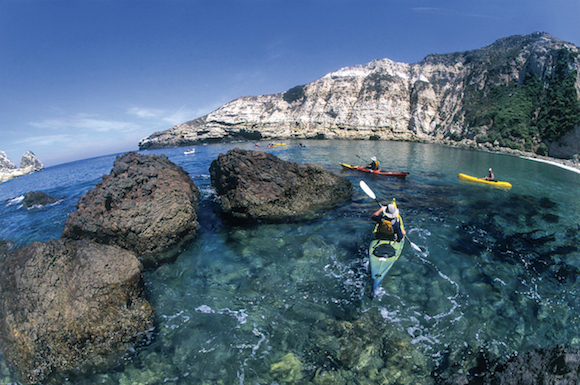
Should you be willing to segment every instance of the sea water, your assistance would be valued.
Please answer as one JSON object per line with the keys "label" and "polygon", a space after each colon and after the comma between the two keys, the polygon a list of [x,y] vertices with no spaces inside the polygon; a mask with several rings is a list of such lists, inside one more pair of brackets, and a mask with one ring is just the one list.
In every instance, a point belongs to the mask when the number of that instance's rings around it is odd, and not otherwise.
{"label": "sea water", "polygon": [[[155,326],[151,338],[119,360],[119,366],[54,381],[78,384],[267,384],[290,383],[433,383],[441,369],[463,359],[467,370],[472,362],[464,357],[484,353],[487,359],[502,359],[537,348],[563,343],[580,349],[579,283],[580,261],[580,174],[552,165],[516,157],[428,144],[374,141],[328,141],[320,140],[268,148],[265,142],[198,145],[194,154],[184,155],[185,148],[141,151],[145,154],[164,154],[187,171],[202,193],[198,207],[199,235],[175,261],[144,272],[147,298],[155,308]],[[350,180],[355,188],[352,200],[320,213],[316,218],[300,223],[231,225],[220,214],[208,171],[211,161],[234,147],[269,152],[285,160],[316,164]],[[115,154],[56,166],[0,184],[0,236],[18,246],[59,237],[78,199],[112,170]],[[370,216],[379,206],[358,187],[363,179],[383,203],[396,199],[409,237],[422,251],[407,246],[379,288],[377,298],[371,299],[367,252],[373,226]],[[406,180],[342,170],[339,163],[360,164],[376,155],[384,170],[409,172]],[[497,179],[511,182],[513,189],[503,189],[458,180],[458,172],[484,177],[492,166]],[[42,191],[60,200],[52,205],[24,209],[20,201],[27,191]],[[19,381],[0,355],[0,385]]]}

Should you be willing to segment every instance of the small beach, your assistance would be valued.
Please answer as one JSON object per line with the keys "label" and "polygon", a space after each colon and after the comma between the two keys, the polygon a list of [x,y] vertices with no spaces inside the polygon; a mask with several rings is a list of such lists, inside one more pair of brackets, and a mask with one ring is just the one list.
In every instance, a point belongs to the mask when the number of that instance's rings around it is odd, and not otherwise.
{"label": "small beach", "polygon": [[543,158],[523,156],[521,158],[530,160],[540,162],[551,164],[565,169],[573,172],[580,173],[580,164],[570,161],[560,159],[550,158]]}

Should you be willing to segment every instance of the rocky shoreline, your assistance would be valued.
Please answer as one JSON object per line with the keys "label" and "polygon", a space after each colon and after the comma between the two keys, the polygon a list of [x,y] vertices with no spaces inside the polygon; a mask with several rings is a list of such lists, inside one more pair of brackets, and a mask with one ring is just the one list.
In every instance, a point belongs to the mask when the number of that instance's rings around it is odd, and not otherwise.
{"label": "rocky shoreline", "polygon": [[[76,210],[70,214],[60,239],[34,243],[12,251],[8,242],[0,240],[0,345],[6,361],[14,367],[26,382],[33,384],[73,372],[77,374],[110,367],[134,346],[151,339],[154,326],[154,310],[148,300],[144,287],[143,270],[169,262],[196,236],[198,227],[197,204],[201,193],[184,169],[174,164],[164,155],[144,155],[131,152],[117,157],[110,173],[79,199]],[[325,170],[320,166],[284,161],[269,153],[233,149],[213,162],[211,168],[212,183],[220,199],[223,213],[235,218],[272,222],[309,218],[311,213],[348,200],[352,197],[352,186],[348,180]],[[55,200],[41,192],[26,194],[34,205]]]}
{"label": "rocky shoreline", "polygon": [[439,140],[434,139],[432,140],[422,140],[417,142],[436,144],[488,152],[505,154],[541,162],[548,163],[580,173],[580,159],[577,154],[569,159],[556,158],[537,154],[532,152],[528,152],[504,147],[495,146],[490,143],[481,144],[471,140],[464,140],[460,142],[456,142],[449,139]]}
{"label": "rocky shoreline", "polygon": [[50,377],[105,368],[113,365],[136,344],[150,339],[154,320],[154,309],[146,298],[142,273],[145,267],[161,263],[176,255],[183,245],[194,237],[198,226],[196,208],[199,192],[187,173],[163,155],[142,155],[132,152],[116,158],[112,172],[77,202],[77,210],[70,214],[61,237],[11,250],[5,241],[0,249],[0,345],[6,361],[11,364],[28,383],[39,383]]}

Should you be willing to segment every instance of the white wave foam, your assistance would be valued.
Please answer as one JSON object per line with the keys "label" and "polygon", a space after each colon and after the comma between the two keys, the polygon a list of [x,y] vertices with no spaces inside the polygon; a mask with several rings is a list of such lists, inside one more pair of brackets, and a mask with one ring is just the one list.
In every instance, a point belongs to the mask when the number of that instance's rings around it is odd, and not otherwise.
{"label": "white wave foam", "polygon": [[227,308],[220,309],[216,311],[211,308],[210,306],[206,305],[201,305],[194,309],[197,311],[204,314],[221,314],[219,315],[225,314],[230,315],[237,319],[238,323],[239,323],[238,328],[242,325],[246,323],[248,315],[245,309],[236,310],[232,310]]}
{"label": "white wave foam", "polygon": [[524,159],[550,164],[559,167],[573,172],[580,173],[580,169],[575,167],[570,166],[554,161],[531,157],[521,157]]}
{"label": "white wave foam", "polygon": [[6,203],[7,203],[6,206],[9,206],[21,203],[23,201],[24,197],[24,195],[21,195],[21,196],[11,199],[7,200]]}

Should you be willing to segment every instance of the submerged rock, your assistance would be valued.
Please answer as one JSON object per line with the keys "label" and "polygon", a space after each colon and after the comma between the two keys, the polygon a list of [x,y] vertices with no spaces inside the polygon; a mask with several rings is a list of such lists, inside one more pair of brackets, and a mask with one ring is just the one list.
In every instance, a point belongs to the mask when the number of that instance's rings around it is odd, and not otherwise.
{"label": "submerged rock", "polygon": [[272,375],[278,383],[286,383],[295,384],[300,382],[303,378],[302,369],[303,369],[303,365],[297,357],[292,353],[288,353],[278,362],[271,365],[270,368]]}
{"label": "submerged rock", "polygon": [[538,349],[519,355],[515,356],[504,363],[497,366],[492,373],[487,373],[483,382],[485,384],[576,384],[580,383],[580,350],[566,347],[563,345],[558,345],[545,348]]}
{"label": "submerged rock", "polygon": [[532,350],[521,354],[516,353],[509,359],[500,361],[489,357],[488,353],[483,349],[477,354],[466,354],[460,351],[453,354],[440,365],[433,373],[440,383],[448,385],[490,385],[527,384],[531,385],[550,384],[580,384],[580,350],[562,345],[557,345]]}
{"label": "submerged rock", "polygon": [[76,211],[72,213],[66,222],[62,237],[74,239],[89,239],[105,244],[116,245],[135,252],[145,265],[155,265],[176,255],[184,245],[195,236],[198,225],[196,207],[199,191],[185,170],[171,162],[165,155],[142,155],[131,152],[116,158],[111,174],[103,176],[103,180],[79,200]]}
{"label": "submerged rock", "polygon": [[210,171],[212,185],[219,196],[222,210],[236,218],[275,221],[301,218],[311,216],[313,212],[349,200],[353,192],[352,186],[349,180],[324,170],[322,166],[285,161],[271,154],[259,151],[248,151],[236,148],[218,156],[211,164]]}
{"label": "submerged rock", "polygon": [[23,208],[29,208],[33,206],[45,205],[53,203],[57,201],[57,199],[49,196],[43,192],[37,192],[31,191],[26,193],[22,202]]}
{"label": "submerged rock", "polygon": [[115,246],[107,246],[84,240],[74,241],[60,239],[41,243],[36,243],[11,252],[4,253],[4,258],[0,258],[0,344],[6,360],[16,368],[23,378],[30,383],[38,383],[54,372],[61,373],[73,370],[79,372],[98,366],[109,365],[117,361],[119,357],[138,341],[142,340],[153,324],[153,308],[143,297],[142,266],[133,253]]}
{"label": "submerged rock", "polygon": [[369,384],[395,383],[400,384],[433,384],[429,373],[428,362],[423,353],[410,342],[410,338],[402,339],[395,337],[398,333],[394,332],[394,326],[387,323],[379,314],[372,312],[367,312],[360,315],[357,319],[352,321],[328,319],[320,322],[317,328],[313,329],[308,337],[312,344],[312,350],[305,353],[310,362],[303,366],[316,370],[311,381],[315,384],[350,384],[354,383]]}

